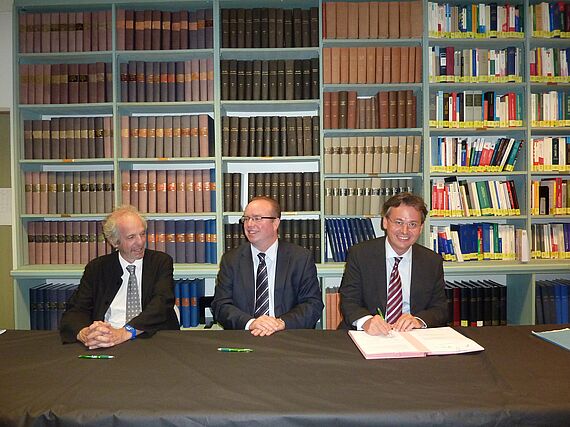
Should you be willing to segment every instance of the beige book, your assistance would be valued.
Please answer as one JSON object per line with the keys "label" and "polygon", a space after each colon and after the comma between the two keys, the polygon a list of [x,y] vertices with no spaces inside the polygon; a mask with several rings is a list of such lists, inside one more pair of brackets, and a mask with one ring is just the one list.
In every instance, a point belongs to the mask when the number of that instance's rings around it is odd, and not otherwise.
{"label": "beige book", "polygon": [[380,214],[381,206],[381,196],[380,198],[382,183],[380,178],[371,178],[371,186],[370,209],[370,215],[376,215]]}
{"label": "beige book", "polygon": [[377,174],[381,172],[382,144],[381,146],[382,141],[382,137],[378,136],[374,136],[376,137],[373,137],[374,144],[373,157],[372,168],[372,172],[373,174]]}
{"label": "beige book", "polygon": [[333,214],[332,213],[333,197],[332,190],[333,180],[324,180],[324,211],[325,215]]}
{"label": "beige book", "polygon": [[340,181],[339,179],[332,179],[334,180],[330,180],[331,184],[331,191],[332,205],[331,212],[329,212],[333,215],[339,215],[340,209],[340,199],[339,195]]}
{"label": "beige book", "polygon": [[324,172],[327,173],[332,173],[332,139],[334,138],[328,137],[324,137],[323,140],[324,165]]}
{"label": "beige book", "polygon": [[399,140],[398,136],[390,136],[389,139],[388,154],[389,152],[388,159],[388,173],[394,173],[398,172],[398,162],[399,144]]}
{"label": "beige book", "polygon": [[412,168],[411,172],[420,172],[421,149],[421,137],[422,136],[418,135],[413,137],[412,162]]}
{"label": "beige book", "polygon": [[365,215],[370,215],[371,199],[372,190],[371,186],[372,180],[369,178],[363,180],[363,196],[362,194],[363,202],[363,207],[362,214]]}
{"label": "beige book", "polygon": [[356,157],[356,173],[361,174],[365,173],[365,137],[357,137],[356,148],[357,146]]}
{"label": "beige book", "polygon": [[373,174],[374,156],[374,137],[370,136],[366,136],[368,137],[364,137],[365,142],[364,143],[365,146],[364,151],[364,173],[369,174]]}
{"label": "beige book", "polygon": [[346,214],[351,215],[357,215],[356,206],[357,183],[357,179],[347,179],[347,196],[346,201],[347,209]]}
{"label": "beige book", "polygon": [[348,167],[348,173],[353,174],[357,173],[358,151],[358,137],[354,136],[348,137],[349,143]]}
{"label": "beige book", "polygon": [[404,173],[406,170],[406,163],[407,141],[407,137],[405,136],[399,136],[398,139],[398,149],[397,172],[400,173]]}
{"label": "beige book", "polygon": [[407,136],[406,139],[405,165],[405,171],[406,173],[410,173],[412,172],[413,154],[414,136]]}
{"label": "beige book", "polygon": [[381,137],[381,162],[380,173],[388,173],[389,169],[389,153],[390,155],[389,147],[389,143],[390,137]]}
{"label": "beige book", "polygon": [[340,137],[340,164],[339,173],[349,173],[349,154],[350,150],[349,137]]}
{"label": "beige book", "polygon": [[357,179],[356,181],[355,194],[355,214],[359,215],[363,215],[364,213],[364,179]]}
{"label": "beige book", "polygon": [[333,137],[331,145],[331,173],[339,173],[340,171],[341,148],[341,137]]}
{"label": "beige book", "polygon": [[348,179],[343,178],[338,180],[338,215],[348,215]]}

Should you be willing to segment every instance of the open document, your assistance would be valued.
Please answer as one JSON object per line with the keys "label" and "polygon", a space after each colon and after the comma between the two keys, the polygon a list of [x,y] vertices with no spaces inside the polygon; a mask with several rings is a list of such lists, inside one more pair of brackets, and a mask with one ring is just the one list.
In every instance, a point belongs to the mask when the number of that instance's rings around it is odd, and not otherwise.
{"label": "open document", "polygon": [[445,355],[481,351],[485,349],[475,342],[449,327],[442,327],[438,328],[418,329],[407,332],[391,331],[389,336],[372,336],[363,331],[349,331],[349,335],[366,359],[379,359],[421,357],[432,355]]}
{"label": "open document", "polygon": [[570,328],[563,328],[565,329],[560,329],[541,332],[532,331],[532,334],[547,341],[569,350],[570,350]]}

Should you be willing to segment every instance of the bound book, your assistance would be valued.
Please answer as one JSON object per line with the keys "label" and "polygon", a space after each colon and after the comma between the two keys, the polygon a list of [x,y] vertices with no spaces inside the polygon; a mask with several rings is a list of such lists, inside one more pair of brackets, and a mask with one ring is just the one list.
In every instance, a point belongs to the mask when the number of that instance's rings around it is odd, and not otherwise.
{"label": "bound book", "polygon": [[349,335],[366,359],[380,359],[425,357],[429,355],[441,355],[456,354],[480,351],[485,349],[481,346],[448,326],[439,328],[417,329],[407,332],[392,331],[386,336],[382,335],[376,336],[370,335],[363,331],[348,331]]}

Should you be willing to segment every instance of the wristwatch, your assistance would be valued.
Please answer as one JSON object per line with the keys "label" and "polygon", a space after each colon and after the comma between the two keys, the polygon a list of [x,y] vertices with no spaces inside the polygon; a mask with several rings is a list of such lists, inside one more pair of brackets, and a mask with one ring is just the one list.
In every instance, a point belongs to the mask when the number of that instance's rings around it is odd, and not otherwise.
{"label": "wristwatch", "polygon": [[136,329],[130,325],[128,324],[127,323],[124,327],[124,329],[130,333],[131,333],[131,340],[135,339],[137,334],[136,333]]}

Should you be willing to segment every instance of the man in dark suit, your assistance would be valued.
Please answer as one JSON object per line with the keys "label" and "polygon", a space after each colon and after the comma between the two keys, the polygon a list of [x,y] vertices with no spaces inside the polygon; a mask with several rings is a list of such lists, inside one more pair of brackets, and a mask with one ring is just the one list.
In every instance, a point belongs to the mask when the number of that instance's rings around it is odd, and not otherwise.
{"label": "man in dark suit", "polygon": [[279,204],[269,197],[260,196],[253,199],[248,204],[240,221],[243,225],[248,242],[222,256],[212,306],[215,319],[227,329],[246,329],[256,336],[265,336],[284,329],[305,328],[314,328],[322,313],[323,305],[314,262],[309,251],[291,243],[278,240],[278,229],[280,221],[281,211]]}
{"label": "man in dark suit", "polygon": [[[357,244],[350,249],[339,291],[341,296],[341,310],[344,317],[344,327],[355,328],[373,334],[388,334],[390,330],[407,331],[416,328],[446,325],[447,319],[447,304],[444,289],[443,259],[432,251],[415,243],[421,234],[427,213],[427,209],[421,197],[408,193],[401,193],[392,197],[384,204],[382,212],[382,223],[386,236]],[[388,288],[394,283],[393,293]]]}
{"label": "man in dark suit", "polygon": [[173,278],[173,259],[165,253],[146,249],[146,222],[133,206],[122,206],[107,216],[103,228],[106,239],[118,251],[94,259],[87,264],[79,286],[70,300],[61,321],[60,333],[63,343],[80,341],[90,349],[114,346],[142,334],[149,336],[162,329],[180,329],[174,307]]}

